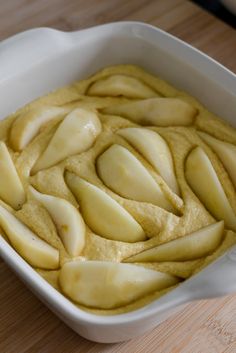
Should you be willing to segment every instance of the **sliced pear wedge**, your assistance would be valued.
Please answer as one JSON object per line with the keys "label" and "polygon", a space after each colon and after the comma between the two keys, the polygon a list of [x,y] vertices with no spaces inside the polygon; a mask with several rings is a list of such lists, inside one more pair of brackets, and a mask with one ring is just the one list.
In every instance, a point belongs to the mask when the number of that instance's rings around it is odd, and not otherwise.
{"label": "sliced pear wedge", "polygon": [[92,84],[89,88],[87,94],[91,96],[125,96],[129,98],[145,98],[154,97],[158,95],[154,90],[141,81],[133,77],[124,75],[113,75],[97,81]]}
{"label": "sliced pear wedge", "polygon": [[101,131],[101,124],[99,119],[95,113],[86,109],[78,108],[69,113],[59,126],[46,149],[37,161],[35,165],[32,170],[32,173],[36,173],[38,171],[42,169],[48,168],[64,159],[68,156],[83,152],[92,146],[95,140]]}
{"label": "sliced pear wedge", "polygon": [[215,250],[220,244],[222,240],[224,227],[224,223],[225,222],[221,221],[210,225],[190,234],[169,242],[144,251],[125,260],[124,262],[153,262],[176,261],[183,261],[194,260],[200,258],[209,254]]}
{"label": "sliced pear wedge", "polygon": [[146,240],[145,234],[142,228],[128,212],[107,194],[103,191],[72,173],[66,171],[65,179],[67,184],[77,199],[80,205],[82,215],[85,221],[92,231],[101,236],[113,240],[128,242],[136,242]]}
{"label": "sliced pear wedge", "polygon": [[176,98],[165,98],[157,97],[159,98],[154,98],[138,101],[122,104],[109,107],[103,109],[102,112],[106,114],[117,115],[122,116],[135,122],[136,123],[144,125],[164,126],[187,126],[193,124],[194,118],[197,114],[197,109],[186,102],[180,99]]}
{"label": "sliced pear wedge", "polygon": [[81,262],[67,262],[62,268],[59,275],[59,282],[62,290],[69,298],[78,303],[86,306],[103,309],[109,309],[119,307],[125,305],[153,292],[161,290],[177,284],[179,281],[177,277],[164,273],[129,264],[123,264],[110,262],[94,261],[83,261]]}
{"label": "sliced pear wedge", "polygon": [[224,220],[226,227],[236,231],[236,217],[232,208],[228,200],[223,188],[213,167],[208,157],[202,148],[197,147],[192,150],[187,158],[185,168],[185,173],[186,179],[189,185],[190,185],[194,192],[210,213],[218,220]]}
{"label": "sliced pear wedge", "polygon": [[147,160],[163,178],[171,189],[177,194],[180,194],[179,186],[176,180],[173,161],[171,153],[167,143],[158,133],[144,128],[126,128],[118,131],[117,133],[126,139],[138,152],[144,156]]}
{"label": "sliced pear wedge", "polygon": [[25,201],[25,192],[20,179],[18,175],[14,164],[12,160],[9,152],[7,147],[4,142],[0,141],[0,197],[1,199],[15,209],[19,209]]}
{"label": "sliced pear wedge", "polygon": [[225,142],[215,138],[208,134],[203,132],[198,132],[198,133],[203,140],[211,147],[218,156],[229,174],[230,177],[236,189],[236,146],[230,143]]}
{"label": "sliced pear wedge", "polygon": [[0,225],[5,232],[10,242],[17,252],[31,265],[37,268],[47,269],[50,270],[57,269],[59,266],[59,251],[41,239],[29,229],[29,228],[3,207],[0,204]]}
{"label": "sliced pear wedge", "polygon": [[10,144],[14,150],[19,151],[23,150],[33,139],[40,131],[42,126],[55,118],[64,116],[68,111],[68,109],[60,107],[44,107],[36,109],[32,109],[25,113],[22,113],[14,122],[10,132]]}
{"label": "sliced pear wedge", "polygon": [[34,198],[44,206],[49,213],[52,219],[56,226],[61,239],[69,255],[74,256],[78,256],[84,248],[85,242],[85,233],[86,231],[85,224],[82,217],[79,212],[71,203],[64,199],[53,196],[40,193],[30,186],[29,189]]}
{"label": "sliced pear wedge", "polygon": [[114,144],[105,151],[97,160],[97,170],[100,177],[107,187],[111,188],[115,192],[123,197],[138,201],[151,203],[167,210],[173,212],[174,208],[165,196],[160,187],[137,158],[128,150],[122,146]]}

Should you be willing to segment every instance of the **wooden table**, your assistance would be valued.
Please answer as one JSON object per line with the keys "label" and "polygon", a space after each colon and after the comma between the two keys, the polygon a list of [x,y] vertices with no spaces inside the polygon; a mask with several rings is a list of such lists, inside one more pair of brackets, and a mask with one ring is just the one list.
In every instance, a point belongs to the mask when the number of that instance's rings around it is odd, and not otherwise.
{"label": "wooden table", "polygon": [[[200,353],[236,353],[236,295],[214,300],[203,301],[191,304],[182,312],[166,321],[157,328],[143,337],[123,343],[107,345],[92,343],[80,337],[67,327],[55,316],[31,293],[25,287],[0,259],[0,353],[98,353]],[[124,20],[135,20],[147,22],[163,29],[188,42],[214,58],[236,73],[236,31],[190,2],[185,0],[77,0],[42,0],[38,1],[12,0],[6,1],[0,0],[0,40],[23,30],[34,27],[48,26],[64,30],[74,30],[113,21]]]}

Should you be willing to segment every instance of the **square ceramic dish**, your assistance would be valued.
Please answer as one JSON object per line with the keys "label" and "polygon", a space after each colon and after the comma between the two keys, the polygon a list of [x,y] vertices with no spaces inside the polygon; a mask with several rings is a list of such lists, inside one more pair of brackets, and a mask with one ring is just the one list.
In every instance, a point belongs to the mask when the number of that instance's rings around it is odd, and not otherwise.
{"label": "square ceramic dish", "polygon": [[[1,98],[0,113],[1,119],[18,108],[36,98],[52,90],[76,80],[85,78],[100,69],[109,65],[130,63],[139,65],[154,74],[159,75],[177,87],[186,91],[197,98],[212,111],[223,117],[236,127],[236,76],[221,65],[189,45],[158,29],[142,23],[128,22],[120,22],[69,33],[61,32],[53,29],[41,28],[24,32],[17,35],[0,43],[0,94]],[[0,236],[0,255],[38,297],[69,326],[82,336],[88,339],[99,342],[117,342],[126,340],[142,334],[158,325],[173,313],[177,311],[192,300],[219,296],[236,291],[236,247],[231,249],[219,259],[163,297],[138,310],[124,314],[109,316],[99,316],[85,312],[76,307],[38,275],[13,249],[4,239]]]}

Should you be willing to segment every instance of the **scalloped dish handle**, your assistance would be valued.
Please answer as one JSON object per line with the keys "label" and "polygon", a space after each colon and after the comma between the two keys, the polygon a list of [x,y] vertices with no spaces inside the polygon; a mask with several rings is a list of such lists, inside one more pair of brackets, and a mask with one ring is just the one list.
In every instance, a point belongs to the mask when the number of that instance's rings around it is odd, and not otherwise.
{"label": "scalloped dish handle", "polygon": [[151,313],[153,310],[153,306],[158,305],[161,309],[158,314],[167,310],[173,310],[176,306],[180,307],[189,303],[195,300],[201,300],[203,299],[220,297],[226,295],[236,293],[236,244],[233,247],[215,261],[210,264],[204,269],[181,284],[175,290],[171,291],[156,301],[156,303],[152,303],[148,306]]}
{"label": "scalloped dish handle", "polygon": [[183,284],[184,288],[188,293],[189,300],[212,298],[222,296],[236,292],[236,246],[232,246],[234,247],[228,251],[222,256],[213,263],[209,265],[198,274],[194,276],[188,281]]}
{"label": "scalloped dish handle", "polygon": [[[17,34],[10,38],[5,40],[0,43],[0,71],[1,79],[6,79],[21,73],[30,67],[53,55],[65,50],[66,47],[70,48],[73,44],[73,40],[69,33],[49,28],[38,28],[25,31]],[[17,59],[18,65],[16,65],[16,57]]]}

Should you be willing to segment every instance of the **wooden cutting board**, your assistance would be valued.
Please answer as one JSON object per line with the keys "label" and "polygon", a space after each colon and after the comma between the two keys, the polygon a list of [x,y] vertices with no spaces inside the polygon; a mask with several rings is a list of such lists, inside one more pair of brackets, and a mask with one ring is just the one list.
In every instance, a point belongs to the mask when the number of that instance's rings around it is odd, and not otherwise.
{"label": "wooden cutting board", "polygon": [[[107,345],[90,342],[80,337],[67,327],[53,314],[29,291],[25,287],[0,259],[0,353],[98,353],[200,353],[236,353],[236,295],[219,299],[203,301],[189,304],[187,308],[144,336],[124,343]],[[48,26],[64,30],[73,30],[119,20],[134,20],[143,21],[159,27],[190,43],[223,64],[236,73],[236,31],[187,0],[128,0],[45,0],[35,1],[16,0],[6,1],[0,0],[0,40],[28,28]]]}

